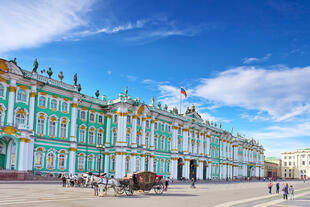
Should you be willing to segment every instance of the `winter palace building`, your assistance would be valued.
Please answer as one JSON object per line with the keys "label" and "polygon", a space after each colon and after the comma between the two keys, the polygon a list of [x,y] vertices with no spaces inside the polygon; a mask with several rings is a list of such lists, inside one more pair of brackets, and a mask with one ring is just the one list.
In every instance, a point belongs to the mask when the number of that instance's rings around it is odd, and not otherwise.
{"label": "winter palace building", "polygon": [[[209,179],[228,179],[250,177],[263,177],[264,148],[255,140],[246,138],[238,134],[236,136],[212,122],[204,121],[194,107],[188,108],[184,114],[179,114],[177,109],[169,110],[166,105],[162,107],[160,103],[155,106],[153,98],[151,105],[142,103],[139,98],[133,98],[128,95],[127,89],[115,99],[108,99],[104,96],[100,99],[91,97],[80,93],[81,88],[75,76],[73,85],[62,82],[63,76],[61,72],[58,76],[60,81],[51,78],[52,74],[51,68],[47,72],[48,76],[41,75],[37,72],[38,64],[35,60],[33,71],[29,71],[22,69],[17,65],[15,60],[9,61],[0,58],[0,169],[9,170],[75,174],[91,171],[96,173],[105,172],[120,178],[131,172],[142,171],[152,171],[174,179],[186,178]],[[97,91],[96,96],[100,96]]]}

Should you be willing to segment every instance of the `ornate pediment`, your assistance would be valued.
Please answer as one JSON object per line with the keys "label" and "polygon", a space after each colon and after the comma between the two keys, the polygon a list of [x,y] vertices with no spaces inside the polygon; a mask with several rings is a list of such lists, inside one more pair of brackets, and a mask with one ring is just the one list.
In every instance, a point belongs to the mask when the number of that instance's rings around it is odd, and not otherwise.
{"label": "ornate pediment", "polygon": [[1,71],[9,73],[11,73],[23,76],[23,72],[22,71],[13,61],[9,61],[2,59],[0,59],[0,67]]}

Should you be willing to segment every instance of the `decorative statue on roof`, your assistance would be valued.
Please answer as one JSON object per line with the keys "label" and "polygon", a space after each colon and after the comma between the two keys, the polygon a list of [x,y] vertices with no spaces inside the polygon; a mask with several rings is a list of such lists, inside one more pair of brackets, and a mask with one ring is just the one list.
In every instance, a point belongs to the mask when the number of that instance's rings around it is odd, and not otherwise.
{"label": "decorative statue on roof", "polygon": [[190,113],[190,111],[189,107],[187,107],[185,113],[186,114]]}
{"label": "decorative statue on roof", "polygon": [[12,60],[11,60],[16,66],[17,64],[16,57]]}
{"label": "decorative statue on roof", "polygon": [[158,102],[158,108],[161,109],[161,104],[162,103]]}
{"label": "decorative statue on roof", "polygon": [[176,114],[178,114],[178,110],[175,106],[173,109],[173,113]]}
{"label": "decorative statue on roof", "polygon": [[213,121],[211,121],[211,126],[213,126]]}
{"label": "decorative statue on roof", "polygon": [[155,100],[153,95],[152,97],[152,104],[150,105],[154,106],[155,104],[154,105]]}
{"label": "decorative statue on roof", "polygon": [[59,71],[58,78],[60,79],[61,83],[64,77],[62,70],[60,73]]}
{"label": "decorative statue on roof", "polygon": [[191,107],[191,112],[195,112],[195,105],[193,103]]}
{"label": "decorative statue on roof", "polygon": [[80,92],[82,88],[81,89],[81,84],[78,84],[78,90],[79,94]]}
{"label": "decorative statue on roof", "polygon": [[222,123],[220,122],[219,124],[219,128],[221,128],[222,127]]}
{"label": "decorative statue on roof", "polygon": [[168,109],[168,108],[167,104],[165,104],[164,109],[166,112]]}
{"label": "decorative statue on roof", "polygon": [[33,70],[32,71],[33,73],[37,73],[37,70],[39,65],[37,59],[37,57],[34,61],[33,66]]}
{"label": "decorative statue on roof", "polygon": [[78,85],[77,84],[77,79],[78,81],[77,74],[76,72],[73,79],[74,79],[74,86]]}
{"label": "decorative statue on roof", "polygon": [[214,121],[214,126],[217,127],[217,123],[215,122]]}
{"label": "decorative statue on roof", "polygon": [[125,96],[129,95],[128,94],[128,86],[126,86],[125,91]]}
{"label": "decorative statue on roof", "polygon": [[233,132],[233,126],[230,133],[232,134]]}
{"label": "decorative statue on roof", "polygon": [[98,98],[100,94],[98,89],[95,94],[96,98],[98,99]]}
{"label": "decorative statue on roof", "polygon": [[210,124],[209,120],[206,120],[206,123],[209,127],[210,125]]}
{"label": "decorative statue on roof", "polygon": [[51,67],[49,67],[47,71],[47,73],[49,77],[50,79],[53,73]]}

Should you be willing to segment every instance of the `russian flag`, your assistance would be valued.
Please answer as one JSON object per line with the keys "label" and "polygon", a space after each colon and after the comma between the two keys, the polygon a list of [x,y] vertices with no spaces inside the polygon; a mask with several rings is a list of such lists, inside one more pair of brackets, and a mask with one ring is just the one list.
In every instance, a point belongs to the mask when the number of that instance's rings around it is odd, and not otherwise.
{"label": "russian flag", "polygon": [[181,88],[181,93],[185,95],[186,98],[187,96],[187,94],[184,88]]}

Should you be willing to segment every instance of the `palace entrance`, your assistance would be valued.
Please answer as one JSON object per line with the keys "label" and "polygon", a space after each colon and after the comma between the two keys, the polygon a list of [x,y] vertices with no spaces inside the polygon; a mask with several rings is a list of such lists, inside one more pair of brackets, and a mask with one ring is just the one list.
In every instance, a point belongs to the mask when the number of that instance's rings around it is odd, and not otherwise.
{"label": "palace entrance", "polygon": [[203,163],[203,180],[206,180],[207,178],[207,163],[205,160]]}
{"label": "palace entrance", "polygon": [[0,170],[6,169],[9,170],[16,170],[17,158],[17,144],[15,140],[10,137],[4,137],[0,138]]}
{"label": "palace entrance", "polygon": [[182,176],[183,166],[183,162],[182,158],[179,158],[178,161],[177,166],[178,164],[177,171],[177,179],[180,180],[181,180]]}
{"label": "palace entrance", "polygon": [[190,160],[190,176],[189,177],[190,179],[194,178],[196,181],[196,175],[197,161],[195,160]]}

